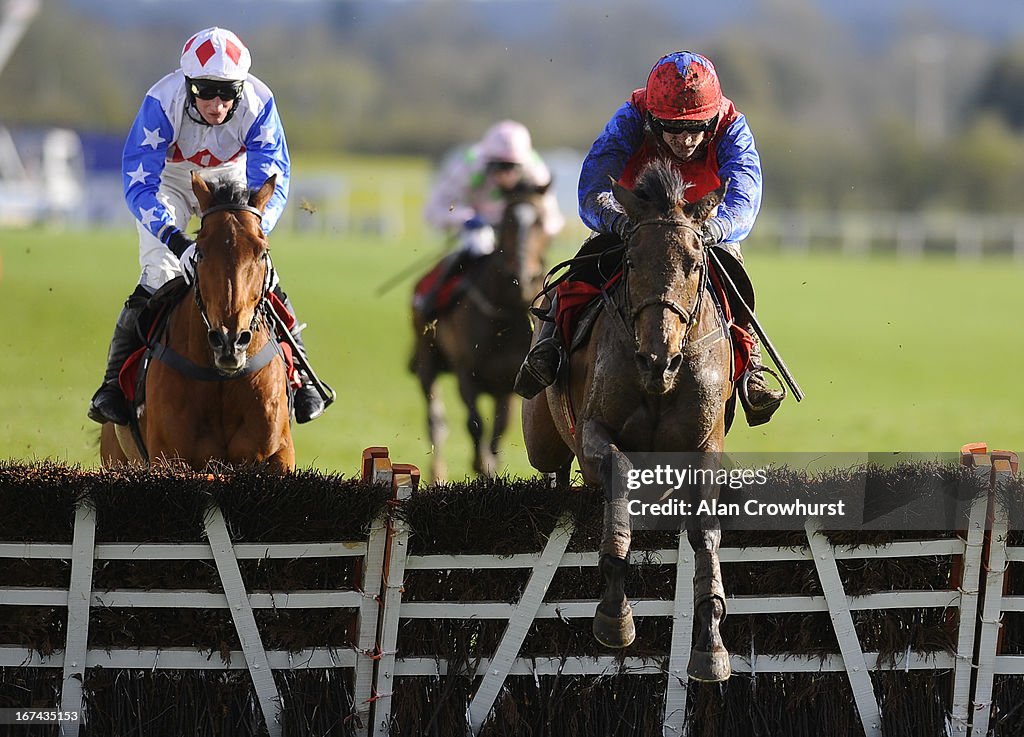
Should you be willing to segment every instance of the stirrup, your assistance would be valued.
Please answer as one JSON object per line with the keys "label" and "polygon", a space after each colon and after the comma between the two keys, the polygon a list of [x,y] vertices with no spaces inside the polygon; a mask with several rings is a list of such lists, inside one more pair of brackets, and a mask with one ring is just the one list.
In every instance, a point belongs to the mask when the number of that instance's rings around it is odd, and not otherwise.
{"label": "stirrup", "polygon": [[[767,366],[760,365],[749,367],[742,377],[738,391],[749,428],[754,427],[768,422],[787,395],[786,387],[779,374]],[[752,375],[759,372],[765,372],[774,377],[781,387],[781,394],[778,398],[756,407],[750,402],[748,384]],[[767,394],[767,390],[763,393]]]}

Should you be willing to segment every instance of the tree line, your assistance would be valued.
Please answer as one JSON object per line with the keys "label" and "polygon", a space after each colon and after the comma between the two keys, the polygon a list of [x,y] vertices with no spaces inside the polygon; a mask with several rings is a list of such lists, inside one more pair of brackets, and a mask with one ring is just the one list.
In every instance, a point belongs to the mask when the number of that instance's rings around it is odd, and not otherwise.
{"label": "tree line", "polygon": [[[659,16],[657,4],[558,5],[541,28],[513,31],[493,28],[475,2],[396,3],[402,10],[360,21],[357,2],[328,4],[327,14],[281,26],[260,26],[244,18],[219,23],[239,32],[253,51],[253,72],[274,88],[294,152],[404,153],[434,157],[477,136],[494,120],[513,116],[530,126],[539,147],[587,150],[611,114],[644,79],[659,54],[680,48],[700,49],[716,62],[725,92],[750,120],[765,167],[766,204],[781,207],[843,207],[1014,211],[1024,182],[1024,42],[999,48],[976,38],[946,38],[948,52],[930,60],[914,51],[919,37],[911,31],[865,49],[806,2],[773,3],[771,16],[746,19],[699,37]],[[147,87],[175,67],[182,41],[197,29],[193,19],[123,28],[59,2],[47,2],[0,76],[1,122],[9,126],[58,125],[93,131],[126,132]]]}

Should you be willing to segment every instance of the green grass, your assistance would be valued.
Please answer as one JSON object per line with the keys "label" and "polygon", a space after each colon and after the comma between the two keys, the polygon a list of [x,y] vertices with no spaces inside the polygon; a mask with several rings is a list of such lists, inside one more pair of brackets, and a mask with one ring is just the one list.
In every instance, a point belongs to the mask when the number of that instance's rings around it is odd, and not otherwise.
{"label": "green grass", "polygon": [[[730,451],[896,451],[951,452],[967,442],[985,441],[994,447],[1022,450],[1024,406],[1017,377],[1024,358],[1019,322],[1024,306],[1020,285],[1024,270],[1008,261],[967,263],[944,260],[847,259],[828,255],[799,258],[758,252],[755,243],[745,250],[758,291],[758,314],[808,397],[800,404],[788,401],[769,425],[751,430],[738,421],[726,444]],[[437,250],[439,242],[278,232],[272,240],[275,262],[302,320],[310,323],[305,339],[318,373],[338,391],[338,401],[321,420],[294,429],[299,466],[356,474],[363,447],[388,445],[393,459],[428,468],[430,449],[425,430],[425,409],[415,380],[405,371],[412,337],[407,312],[411,279],[381,297],[377,289],[408,264]],[[96,466],[98,427],[84,416],[87,402],[102,375],[107,345],[119,307],[137,280],[135,231],[127,229],[105,232],[1,231],[0,313],[7,317],[0,374],[0,458],[51,459]],[[470,472],[464,413],[450,378],[443,383],[452,433],[445,449],[453,479]],[[510,475],[530,475],[518,421],[509,430],[504,464]],[[570,254],[575,244],[561,243],[555,257]]]}

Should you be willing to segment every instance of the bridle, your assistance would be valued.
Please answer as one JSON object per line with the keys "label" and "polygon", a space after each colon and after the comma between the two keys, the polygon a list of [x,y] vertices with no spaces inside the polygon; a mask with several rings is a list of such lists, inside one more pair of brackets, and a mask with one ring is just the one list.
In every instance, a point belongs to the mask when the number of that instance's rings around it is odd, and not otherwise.
{"label": "bridle", "polygon": [[641,220],[631,226],[625,237],[626,254],[623,263],[623,280],[627,282],[623,287],[623,293],[632,329],[627,328],[620,312],[619,314],[623,327],[632,337],[634,344],[638,344],[635,328],[636,317],[649,306],[663,306],[676,313],[686,326],[681,347],[686,348],[697,322],[694,318],[700,314],[704,295],[708,284],[708,258],[705,250],[700,266],[701,274],[697,297],[692,310],[688,310],[676,301],[664,296],[653,296],[633,307],[629,301],[628,279],[629,273],[629,246],[636,232],[643,227],[656,226],[688,229],[700,239],[701,235],[700,231],[687,223],[677,219],[657,217]]}
{"label": "bridle", "polygon": [[[264,273],[263,286],[258,307],[254,310],[252,320],[249,326],[251,332],[258,332],[264,304],[271,287],[273,274],[270,258],[269,249],[265,249],[260,257],[264,265]],[[212,206],[200,213],[200,231],[202,227],[202,223],[208,215],[223,211],[246,212],[255,215],[258,221],[262,221],[262,212],[257,208],[247,204],[235,203],[225,203]],[[193,286],[195,302],[201,318],[208,332],[213,330],[201,292],[198,275],[193,278]],[[202,252],[197,249],[196,254],[197,265],[202,258]]]}

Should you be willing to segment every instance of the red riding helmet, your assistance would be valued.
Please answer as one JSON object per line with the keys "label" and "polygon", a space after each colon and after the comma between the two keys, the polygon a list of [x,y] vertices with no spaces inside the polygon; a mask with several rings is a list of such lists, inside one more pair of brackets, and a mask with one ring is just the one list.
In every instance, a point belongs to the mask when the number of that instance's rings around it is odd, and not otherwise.
{"label": "red riding helmet", "polygon": [[655,64],[648,78],[646,89],[646,100],[649,112],[656,118],[662,120],[707,120],[717,115],[723,98],[716,71],[711,61],[702,55],[687,50],[666,55]]}

